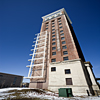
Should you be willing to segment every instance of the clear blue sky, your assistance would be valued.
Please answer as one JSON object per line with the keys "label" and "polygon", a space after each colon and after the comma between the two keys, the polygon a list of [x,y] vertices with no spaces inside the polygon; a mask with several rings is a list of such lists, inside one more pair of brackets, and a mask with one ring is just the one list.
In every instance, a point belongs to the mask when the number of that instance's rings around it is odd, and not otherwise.
{"label": "clear blue sky", "polygon": [[[0,0],[0,72],[1,72],[20,75],[25,76],[27,76],[29,68],[25,67],[31,63],[27,61],[32,57],[28,55],[32,53],[30,50],[32,49],[33,39],[34,41],[35,34],[40,32],[41,25],[42,23],[42,19],[41,17],[54,11],[64,8],[68,14],[72,22],[72,26],[73,26],[75,32],[81,47],[86,60],[91,62],[93,66],[93,70],[94,72],[96,77],[100,77],[100,0]],[[25,80],[23,81],[27,81],[29,80]]]}

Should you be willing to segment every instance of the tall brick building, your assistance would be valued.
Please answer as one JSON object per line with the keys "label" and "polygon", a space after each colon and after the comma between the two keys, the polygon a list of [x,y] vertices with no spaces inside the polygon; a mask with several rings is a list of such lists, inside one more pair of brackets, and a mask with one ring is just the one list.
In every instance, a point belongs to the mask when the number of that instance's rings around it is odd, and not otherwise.
{"label": "tall brick building", "polygon": [[74,95],[87,95],[87,91],[89,91],[92,95],[94,92],[94,90],[98,90],[99,89],[92,70],[92,66],[90,62],[86,62],[84,57],[77,39],[72,26],[72,23],[66,12],[64,8],[59,10],[42,17],[43,19],[42,25],[41,28],[41,32],[37,34],[36,33],[37,37],[35,41],[33,41],[34,45],[31,45],[35,48],[30,50],[34,52],[33,53],[29,55],[33,58],[28,60],[32,63],[26,67],[30,67],[28,77],[26,78],[30,78],[30,83],[29,87],[32,88],[39,88],[48,89],[57,92],[59,88],[72,88],[72,91]]}

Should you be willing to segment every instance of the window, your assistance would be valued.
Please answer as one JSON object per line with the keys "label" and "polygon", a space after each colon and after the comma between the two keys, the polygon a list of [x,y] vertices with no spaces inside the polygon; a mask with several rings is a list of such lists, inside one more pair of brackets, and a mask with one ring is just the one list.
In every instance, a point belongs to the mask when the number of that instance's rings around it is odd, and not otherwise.
{"label": "window", "polygon": [[51,67],[51,72],[54,71],[56,71],[56,67]]}
{"label": "window", "polygon": [[72,78],[66,78],[66,85],[72,85]]}
{"label": "window", "polygon": [[55,29],[52,29],[53,32]]}
{"label": "window", "polygon": [[52,24],[54,21],[53,19]]}
{"label": "window", "polygon": [[62,41],[62,44],[66,44],[66,42],[64,41]]}
{"label": "window", "polygon": [[64,61],[69,60],[68,57],[63,57],[63,59]]}
{"label": "window", "polygon": [[60,26],[62,23],[59,23]]}
{"label": "window", "polygon": [[53,19],[52,24],[54,24],[54,20]]}
{"label": "window", "polygon": [[71,74],[70,69],[65,69],[65,74]]}
{"label": "window", "polygon": [[55,35],[51,36],[54,37],[55,37]]}
{"label": "window", "polygon": [[61,30],[60,33],[64,31],[62,30]]}
{"label": "window", "polygon": [[64,36],[64,33],[61,33],[63,34],[59,34],[62,36]]}
{"label": "window", "polygon": [[67,49],[66,45],[61,47],[64,49]]}
{"label": "window", "polygon": [[67,51],[63,51],[63,55],[65,55],[69,53]]}
{"label": "window", "polygon": [[56,62],[56,59],[52,59],[51,62]]}
{"label": "window", "polygon": [[62,37],[61,36],[61,40],[64,40],[66,38]]}
{"label": "window", "polygon": [[56,23],[52,23],[52,25],[54,24]]}
{"label": "window", "polygon": [[63,28],[61,27],[63,26],[59,27],[59,28]]}
{"label": "window", "polygon": [[53,42],[52,45],[55,45],[57,43]]}
{"label": "window", "polygon": [[15,77],[13,83],[13,85],[15,85],[17,78],[18,77]]}
{"label": "window", "polygon": [[58,22],[61,22],[61,20],[58,20]]}
{"label": "window", "polygon": [[46,23],[46,24],[47,25],[49,22]]}
{"label": "window", "polygon": [[55,34],[55,32],[52,32],[52,34]]}
{"label": "window", "polygon": [[56,26],[51,26],[54,27]]}
{"label": "window", "polygon": [[48,29],[47,27],[46,30]]}
{"label": "window", "polygon": [[58,20],[61,20],[61,18],[58,18]]}
{"label": "window", "polygon": [[52,50],[56,50],[56,47],[52,47]]}
{"label": "window", "polygon": [[56,52],[52,52],[52,55],[56,55]]}
{"label": "window", "polygon": [[51,40],[54,41],[55,41],[55,39],[55,38]]}
{"label": "window", "polygon": [[47,27],[49,23],[46,23],[46,27]]}
{"label": "window", "polygon": [[59,17],[58,22],[61,22],[61,18],[60,19]]}
{"label": "window", "polygon": [[0,77],[3,77],[3,75],[0,75]]}

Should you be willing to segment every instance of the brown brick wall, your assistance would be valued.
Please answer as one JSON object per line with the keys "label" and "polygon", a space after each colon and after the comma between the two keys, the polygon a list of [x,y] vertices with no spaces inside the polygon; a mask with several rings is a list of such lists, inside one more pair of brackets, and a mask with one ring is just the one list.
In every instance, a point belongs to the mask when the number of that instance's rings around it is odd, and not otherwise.
{"label": "brown brick wall", "polygon": [[[68,56],[69,60],[78,59],[79,57],[77,50],[75,45],[74,40],[72,36],[72,34],[69,28],[69,26],[65,25],[69,23],[67,21],[65,15],[61,15],[63,16],[58,17],[42,23],[42,26],[41,31],[45,31],[46,29],[46,24],[47,22],[49,26],[48,27],[47,31],[49,31],[51,35],[50,42],[50,61],[51,63],[51,59],[56,58],[57,63],[59,61],[63,61],[63,57],[64,57]],[[56,45],[52,45],[53,41],[52,42],[53,37],[52,39],[52,33],[52,29],[55,29],[55,31],[53,31],[54,32],[55,32],[54,36],[55,35],[56,37],[56,33],[57,35],[56,31],[57,29],[59,33],[59,37],[60,45],[61,50],[59,52],[57,49],[57,41],[56,43],[57,39],[57,36],[56,38],[55,36],[56,42],[55,40],[56,44]],[[61,37],[64,37],[62,36],[60,36],[61,33],[60,32],[62,29],[64,33],[65,40],[61,40]],[[63,42],[61,41],[66,41],[66,43],[67,49],[62,49],[62,46],[66,45],[61,43]],[[52,28],[52,23],[53,19],[55,22],[55,27]],[[69,53],[67,55],[63,55],[63,51],[67,51]],[[61,21],[62,25],[59,25],[58,19],[61,18]],[[53,52],[56,51],[56,55],[52,55],[52,51]],[[52,50],[52,47],[56,47],[56,50]],[[62,26],[64,28],[61,29],[58,27]]]}

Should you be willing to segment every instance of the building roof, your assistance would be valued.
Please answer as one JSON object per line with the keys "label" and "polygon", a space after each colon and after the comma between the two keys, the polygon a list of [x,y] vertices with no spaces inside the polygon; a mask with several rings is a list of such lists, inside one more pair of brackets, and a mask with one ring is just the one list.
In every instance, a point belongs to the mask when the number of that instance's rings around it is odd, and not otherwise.
{"label": "building roof", "polygon": [[62,11],[63,11],[70,23],[71,25],[72,23],[67,13],[64,8],[61,9],[47,15],[46,15],[41,18],[45,19],[45,21],[49,19],[51,19],[63,14]]}
{"label": "building roof", "polygon": [[18,75],[13,74],[5,73],[0,72],[0,74],[4,74],[8,75],[17,76],[23,77],[24,76]]}

